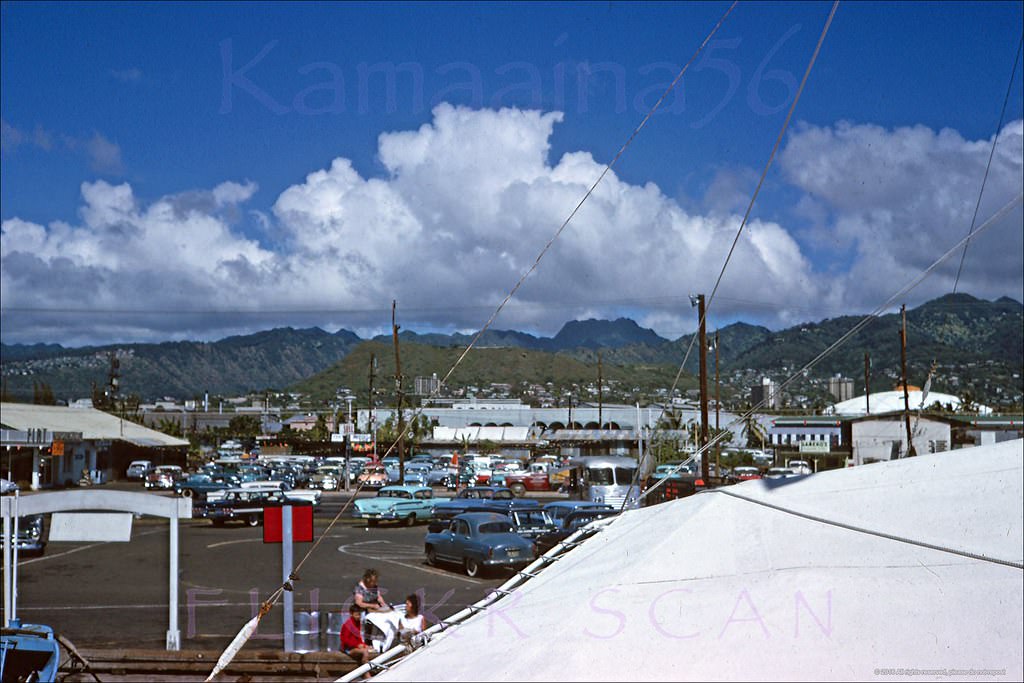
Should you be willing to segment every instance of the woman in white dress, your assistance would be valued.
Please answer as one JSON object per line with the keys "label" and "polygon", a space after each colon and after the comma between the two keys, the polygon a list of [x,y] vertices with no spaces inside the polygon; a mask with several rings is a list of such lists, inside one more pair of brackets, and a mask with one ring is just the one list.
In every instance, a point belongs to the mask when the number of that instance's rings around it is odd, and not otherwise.
{"label": "woman in white dress", "polygon": [[400,640],[406,642],[414,635],[423,632],[426,628],[426,621],[424,616],[420,612],[420,602],[418,594],[412,594],[407,596],[405,603],[405,615],[400,618],[399,623],[399,630]]}

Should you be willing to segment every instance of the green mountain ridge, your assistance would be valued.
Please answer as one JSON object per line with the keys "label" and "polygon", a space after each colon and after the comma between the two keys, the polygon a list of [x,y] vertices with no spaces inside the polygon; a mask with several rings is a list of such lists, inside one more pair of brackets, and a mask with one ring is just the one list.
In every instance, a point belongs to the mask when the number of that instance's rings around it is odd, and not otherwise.
{"label": "green mountain ridge", "polygon": [[[366,341],[344,329],[332,334],[319,328],[279,328],[210,342],[168,342],[157,344],[124,344],[66,349],[56,344],[0,345],[0,356],[5,396],[25,400],[32,397],[34,383],[47,383],[60,398],[88,397],[94,383],[101,388],[107,381],[111,353],[119,357],[122,392],[150,399],[168,396],[184,398],[201,396],[204,390],[217,395],[236,395],[258,390],[294,388],[328,401],[341,386],[366,392],[369,353],[377,355],[379,387],[393,387],[393,352],[389,335]],[[689,349],[684,376],[697,374],[698,354],[691,334],[669,341],[625,318],[614,321],[572,321],[549,339],[511,330],[488,330],[449,380],[449,388],[529,383],[566,385],[594,383],[599,353],[606,378],[646,390],[669,387]],[[964,294],[949,294],[907,311],[909,383],[922,384],[933,362],[942,369],[936,373],[936,390],[971,391],[981,400],[1002,400],[1020,394],[1024,343],[1024,305],[1006,297],[989,302]],[[863,316],[842,316],[776,331],[738,321],[718,330],[720,372],[748,383],[755,374],[781,379],[802,368],[862,321]],[[813,376],[826,377],[839,373],[862,382],[865,352],[871,356],[873,389],[879,390],[899,374],[899,315],[891,313],[875,318],[810,371]],[[407,392],[415,375],[445,374],[472,335],[404,332],[400,333]]]}

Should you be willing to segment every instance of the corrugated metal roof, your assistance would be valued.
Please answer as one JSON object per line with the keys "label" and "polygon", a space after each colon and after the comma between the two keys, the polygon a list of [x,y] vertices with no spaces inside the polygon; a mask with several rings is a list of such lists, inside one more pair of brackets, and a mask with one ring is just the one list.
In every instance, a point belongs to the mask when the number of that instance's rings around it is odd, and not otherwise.
{"label": "corrugated metal roof", "polygon": [[84,440],[121,440],[145,447],[179,447],[189,445],[188,441],[168,435],[96,409],[12,403],[0,403],[0,423],[17,430],[44,429],[54,432],[81,432]]}

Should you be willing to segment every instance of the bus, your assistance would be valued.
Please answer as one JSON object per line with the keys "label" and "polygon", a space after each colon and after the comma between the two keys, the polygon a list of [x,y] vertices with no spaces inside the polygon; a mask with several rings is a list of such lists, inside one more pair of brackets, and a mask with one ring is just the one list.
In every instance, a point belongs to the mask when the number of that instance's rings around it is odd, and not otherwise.
{"label": "bus", "polygon": [[638,466],[636,459],[622,456],[586,456],[570,459],[566,465],[568,472],[566,483],[571,498],[586,501],[610,505],[617,509],[634,509],[640,507],[640,482],[636,481]]}

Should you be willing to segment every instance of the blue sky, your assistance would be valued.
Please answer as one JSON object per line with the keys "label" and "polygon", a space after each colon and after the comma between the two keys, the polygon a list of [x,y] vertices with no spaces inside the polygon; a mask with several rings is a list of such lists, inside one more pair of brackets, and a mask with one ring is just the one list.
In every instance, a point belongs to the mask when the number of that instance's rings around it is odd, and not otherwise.
{"label": "blue sky", "polygon": [[[367,333],[386,326],[392,297],[409,306],[408,328],[449,330],[477,328],[569,212],[589,178],[607,161],[729,5],[725,3],[520,3],[253,4],[239,3],[52,4],[2,4],[2,102],[3,338],[5,342],[211,338],[277,324],[343,326]],[[1021,33],[1022,3],[848,3],[841,6],[754,215],[763,225],[730,268],[715,317],[779,325],[871,308],[902,283],[890,276],[916,272],[966,233]],[[627,314],[669,337],[692,328],[686,293],[709,290],[824,22],[831,3],[741,3],[616,168],[617,191],[564,236],[498,326],[551,334],[568,318]],[[1004,247],[1019,245],[1020,210],[990,242],[1002,271],[984,273],[985,243],[970,253],[961,292],[1021,298],[1020,248],[1012,260]],[[1021,183],[1021,70],[1016,75],[981,218],[1002,206]],[[502,267],[425,266],[415,258],[393,272],[380,258],[382,233],[421,250],[421,259],[482,260]],[[178,230],[184,238],[216,228],[210,261],[155,243]],[[530,139],[544,169],[527,160],[500,180],[503,142]],[[843,199],[888,173],[922,182],[895,196],[879,188],[852,205]],[[355,176],[314,188],[306,176],[330,169],[336,159],[348,160]],[[502,108],[561,113],[558,120],[480,119]],[[474,192],[474,172],[456,156],[464,147],[467,158],[499,161],[479,178],[492,192]],[[949,269],[907,301],[917,303],[950,290]],[[602,261],[620,240],[631,243],[635,260]],[[422,148],[454,154],[446,166],[412,157]],[[331,282],[307,278],[306,271],[344,262]],[[422,127],[438,131],[448,125],[445,147],[432,148]],[[401,151],[383,152],[381,134],[392,134]],[[199,309],[246,313],[234,316],[186,315]],[[174,207],[175,219],[157,220],[162,201]],[[644,248],[685,254],[647,260]],[[561,165],[580,151],[594,162]],[[743,284],[744,271],[755,274],[758,292]],[[386,92],[387,69],[394,69],[394,93]],[[118,229],[135,236],[112,247]],[[844,167],[817,167],[842,155]],[[864,274],[878,276],[877,286],[863,287]],[[457,113],[439,118],[437,105]],[[948,189],[956,201],[937,201]]]}

